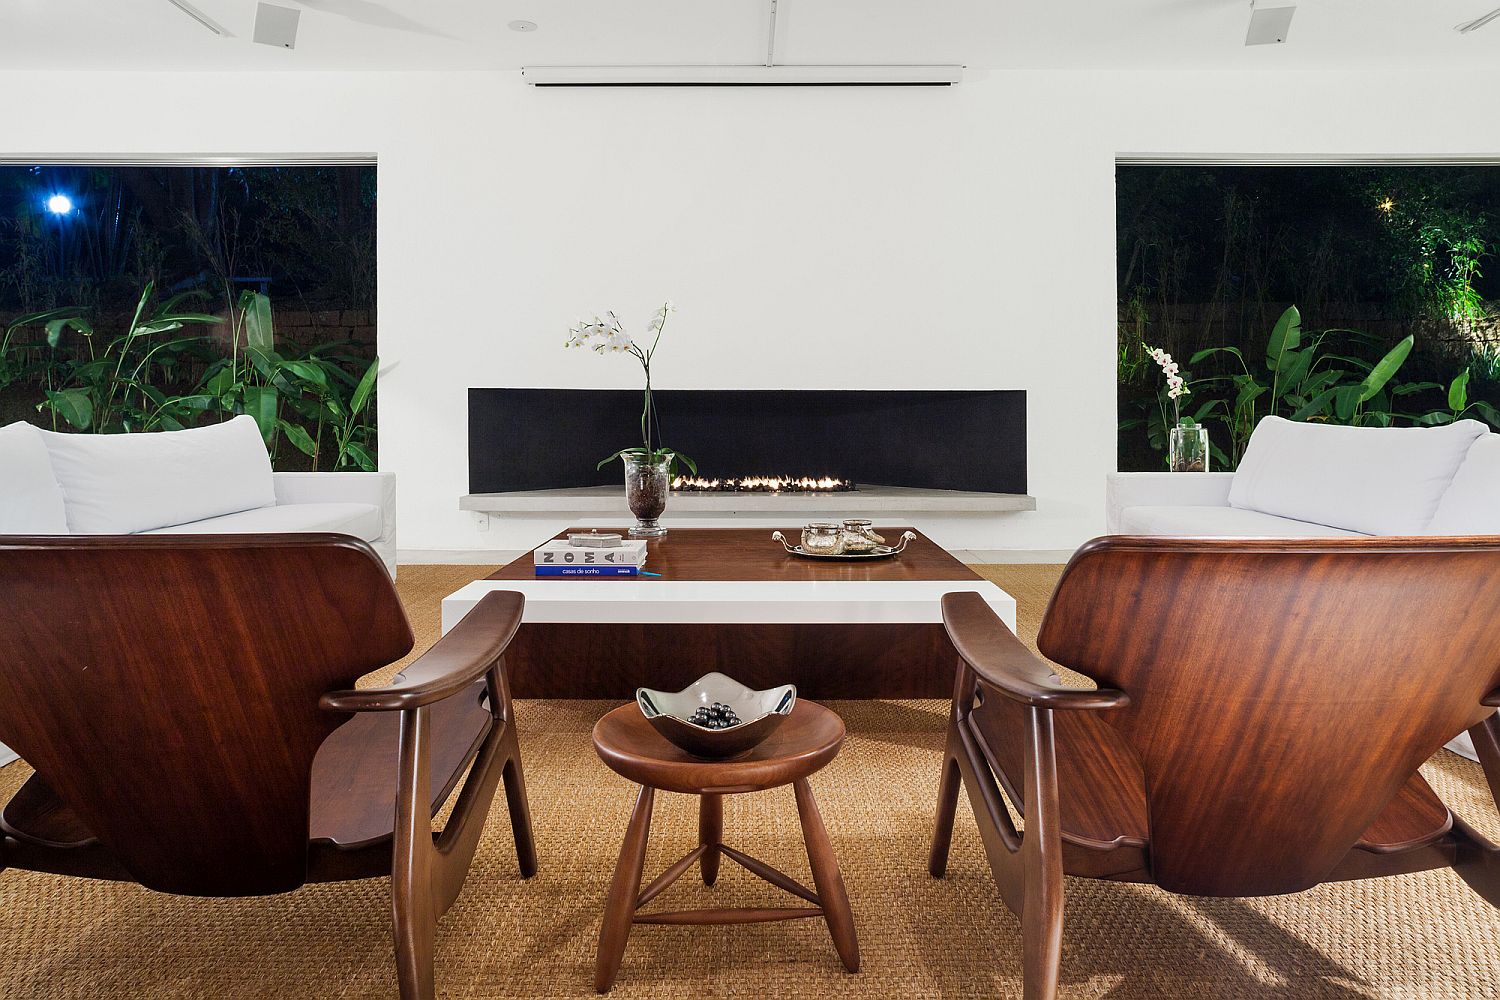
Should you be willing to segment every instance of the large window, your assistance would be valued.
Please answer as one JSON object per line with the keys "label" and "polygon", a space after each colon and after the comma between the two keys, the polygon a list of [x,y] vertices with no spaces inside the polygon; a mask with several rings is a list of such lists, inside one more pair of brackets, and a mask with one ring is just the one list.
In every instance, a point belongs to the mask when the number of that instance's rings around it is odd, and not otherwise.
{"label": "large window", "polygon": [[376,175],[374,165],[182,166],[0,164],[0,424],[21,419],[60,430],[110,432],[176,429],[249,413],[259,422],[278,469],[374,469],[377,443],[373,387],[376,358],[375,239]]}
{"label": "large window", "polygon": [[1120,468],[1128,471],[1163,468],[1165,427],[1178,416],[1144,344],[1171,352],[1186,378],[1188,394],[1178,400],[1181,416],[1208,426],[1216,469],[1234,468],[1255,421],[1271,413],[1294,419],[1377,425],[1429,425],[1469,416],[1500,426],[1500,332],[1496,332],[1500,273],[1491,274],[1491,257],[1500,246],[1500,165],[1366,166],[1121,165],[1117,169],[1117,227]]}

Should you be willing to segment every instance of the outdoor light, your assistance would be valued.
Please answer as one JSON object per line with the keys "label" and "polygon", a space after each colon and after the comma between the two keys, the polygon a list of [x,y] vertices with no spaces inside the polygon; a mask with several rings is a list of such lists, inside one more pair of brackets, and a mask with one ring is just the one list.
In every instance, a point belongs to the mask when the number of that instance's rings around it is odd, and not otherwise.
{"label": "outdoor light", "polygon": [[73,204],[70,198],[63,194],[54,194],[47,200],[46,205],[48,211],[58,216],[69,214],[73,209]]}
{"label": "outdoor light", "polygon": [[1385,213],[1389,214],[1394,210],[1395,204],[1393,199],[1388,196],[1378,203],[1377,208]]}

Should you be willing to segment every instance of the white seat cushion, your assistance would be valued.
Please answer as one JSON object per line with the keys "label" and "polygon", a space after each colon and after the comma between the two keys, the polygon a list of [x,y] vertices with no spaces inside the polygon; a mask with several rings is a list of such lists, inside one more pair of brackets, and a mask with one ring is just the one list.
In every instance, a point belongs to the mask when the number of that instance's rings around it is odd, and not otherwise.
{"label": "white seat cushion", "polygon": [[121,434],[76,434],[40,431],[64,496],[69,528],[76,533],[126,534],[273,505],[275,496],[270,460],[254,419],[241,415],[221,424],[179,431]]}
{"label": "white seat cushion", "polygon": [[366,541],[374,541],[382,536],[382,522],[380,509],[374,505],[359,503],[306,503],[270,506],[223,515],[188,523],[161,527],[144,532],[148,534],[222,534],[297,532],[332,532],[352,535]]}
{"label": "white seat cushion", "polygon": [[1280,517],[1255,511],[1223,506],[1137,506],[1122,509],[1119,520],[1119,530],[1121,534],[1202,537],[1337,537],[1361,534],[1352,531]]}
{"label": "white seat cushion", "polygon": [[41,432],[30,424],[19,422],[0,428],[0,534],[67,534],[68,530],[63,491],[54,474]]}
{"label": "white seat cushion", "polygon": [[1230,488],[1230,506],[1373,535],[1414,535],[1424,532],[1474,440],[1487,433],[1486,425],[1470,419],[1435,428],[1373,428],[1296,422],[1269,416],[1257,425]]}
{"label": "white seat cushion", "polygon": [[1424,533],[1432,535],[1500,535],[1500,434],[1489,433],[1473,443],[1447,491],[1443,494],[1437,510]]}

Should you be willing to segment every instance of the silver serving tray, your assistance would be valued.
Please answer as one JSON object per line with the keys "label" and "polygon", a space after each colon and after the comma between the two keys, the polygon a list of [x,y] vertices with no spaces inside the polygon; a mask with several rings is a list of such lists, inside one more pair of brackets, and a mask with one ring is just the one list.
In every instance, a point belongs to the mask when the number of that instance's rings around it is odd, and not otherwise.
{"label": "silver serving tray", "polygon": [[910,541],[916,539],[916,533],[911,531],[904,532],[896,546],[878,545],[869,552],[832,554],[806,552],[800,545],[792,545],[788,543],[783,533],[778,530],[772,533],[772,539],[781,543],[787,553],[805,558],[839,561],[860,561],[890,558],[901,553]]}

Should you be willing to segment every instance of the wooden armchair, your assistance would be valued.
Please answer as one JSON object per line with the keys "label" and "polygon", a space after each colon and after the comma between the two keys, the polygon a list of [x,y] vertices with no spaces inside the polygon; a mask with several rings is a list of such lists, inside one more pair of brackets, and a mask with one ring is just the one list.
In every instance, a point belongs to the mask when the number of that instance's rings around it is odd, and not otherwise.
{"label": "wooden armchair", "polygon": [[[398,976],[403,998],[432,998],[435,924],[460,893],[498,782],[503,776],[521,875],[533,875],[536,863],[519,751],[502,656],[521,619],[523,596],[504,592],[489,595],[453,630],[386,687],[355,690],[356,679],[407,654],[414,640],[387,571],[369,545],[347,536],[301,534],[248,536],[74,536],[0,540],[0,736],[37,771],[0,811],[0,867],[133,882],[164,892],[205,897],[284,893],[306,883],[391,876]],[[473,764],[442,833],[432,833],[432,818]]]}
{"label": "wooden armchair", "polygon": [[[1497,803],[1500,791],[1500,538],[1211,540],[1110,537],[1087,544],[1070,562],[1047,609],[1038,644],[1048,659],[1097,679],[1099,690],[1069,689],[972,594],[950,594],[943,601],[944,621],[960,658],[929,868],[936,878],[945,873],[960,784],[967,789],[999,892],[1023,925],[1025,998],[1038,1000],[1057,996],[1063,922],[1063,875],[1154,884],[1173,892],[1208,896],[1252,896],[1298,892],[1322,882],[1452,868],[1482,897],[1500,908],[1500,850],[1450,811],[1418,773],[1419,766],[1459,732],[1471,732]],[[1024,817],[1023,833],[1008,816],[1001,791]]]}

